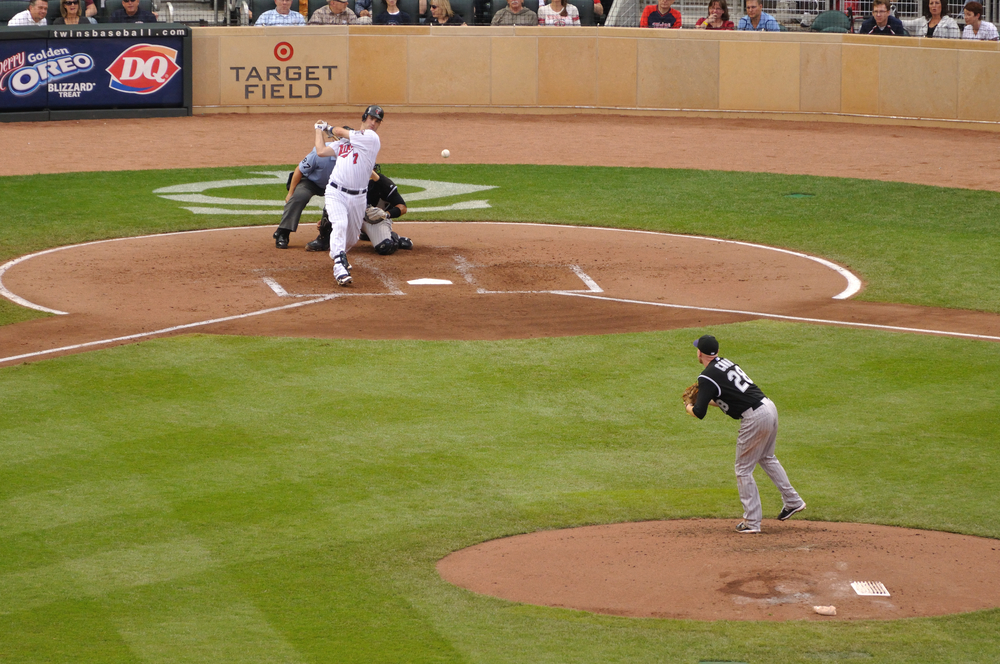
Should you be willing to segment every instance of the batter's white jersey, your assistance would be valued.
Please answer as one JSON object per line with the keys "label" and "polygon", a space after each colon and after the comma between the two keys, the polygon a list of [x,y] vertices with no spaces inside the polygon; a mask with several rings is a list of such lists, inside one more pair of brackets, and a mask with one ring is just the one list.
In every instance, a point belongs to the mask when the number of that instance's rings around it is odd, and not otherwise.
{"label": "batter's white jersey", "polygon": [[366,189],[380,149],[380,140],[378,134],[373,130],[350,130],[348,139],[342,139],[335,144],[338,158],[331,177],[331,182],[344,188],[352,190],[362,190]]}

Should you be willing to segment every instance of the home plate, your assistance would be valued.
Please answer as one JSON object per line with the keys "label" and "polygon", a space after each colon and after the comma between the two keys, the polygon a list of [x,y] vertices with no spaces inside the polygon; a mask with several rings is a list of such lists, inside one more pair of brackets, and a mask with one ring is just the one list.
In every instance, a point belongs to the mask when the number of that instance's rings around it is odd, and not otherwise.
{"label": "home plate", "polygon": [[413,285],[452,285],[453,282],[449,280],[443,279],[426,278],[418,279],[407,281],[408,284]]}

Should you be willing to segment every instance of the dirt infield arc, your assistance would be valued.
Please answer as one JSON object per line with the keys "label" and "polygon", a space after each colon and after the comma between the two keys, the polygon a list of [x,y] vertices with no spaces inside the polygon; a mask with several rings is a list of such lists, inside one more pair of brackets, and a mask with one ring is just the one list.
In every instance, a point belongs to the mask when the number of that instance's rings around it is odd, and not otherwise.
{"label": "dirt infield arc", "polygon": [[[850,272],[825,260],[790,251],[739,242],[639,231],[546,225],[473,222],[398,223],[400,231],[413,236],[418,249],[380,258],[364,243],[351,252],[356,278],[352,288],[336,288],[327,255],[302,251],[309,234],[297,233],[289,250],[275,250],[268,228],[221,229],[104,241],[50,250],[8,263],[0,271],[5,294],[18,302],[64,315],[0,329],[1,362],[16,362],[162,335],[195,331],[223,333],[340,338],[495,339],[642,331],[702,326],[761,317],[945,332],[1000,340],[1000,316],[953,311],[935,321],[935,311],[916,307],[845,302],[861,285]],[[437,279],[449,284],[425,285],[420,279]],[[705,269],[707,265],[727,265],[726,271]]]}

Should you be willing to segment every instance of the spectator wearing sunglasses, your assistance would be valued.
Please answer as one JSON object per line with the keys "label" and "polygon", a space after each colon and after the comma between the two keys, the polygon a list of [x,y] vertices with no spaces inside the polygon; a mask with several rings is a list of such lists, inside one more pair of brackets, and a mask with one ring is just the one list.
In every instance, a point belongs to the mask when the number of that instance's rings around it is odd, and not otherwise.
{"label": "spectator wearing sunglasses", "polygon": [[152,12],[141,8],[139,4],[139,0],[122,0],[122,6],[113,12],[109,20],[110,23],[146,23],[157,22],[157,16]]}
{"label": "spectator wearing sunglasses", "polygon": [[96,23],[96,21],[88,17],[80,11],[81,0],[61,0],[59,10],[61,16],[53,20],[53,25],[71,25]]}
{"label": "spectator wearing sunglasses", "polygon": [[[467,25],[461,17],[455,14],[450,4],[450,0],[430,0],[430,4],[429,8],[431,16],[426,24],[436,26],[462,26]],[[426,0],[421,0],[421,4],[425,1]]]}

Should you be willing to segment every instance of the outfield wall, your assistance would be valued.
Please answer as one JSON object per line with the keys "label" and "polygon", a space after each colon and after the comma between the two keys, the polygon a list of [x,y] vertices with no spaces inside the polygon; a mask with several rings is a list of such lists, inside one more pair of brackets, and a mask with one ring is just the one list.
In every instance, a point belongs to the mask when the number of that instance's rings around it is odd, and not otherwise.
{"label": "outfield wall", "polygon": [[301,28],[193,28],[194,113],[354,110],[376,102],[399,112],[464,111],[518,113],[627,113],[929,124],[1000,130],[1000,43],[832,34],[715,32],[613,28],[556,29],[552,28],[320,26]]}

